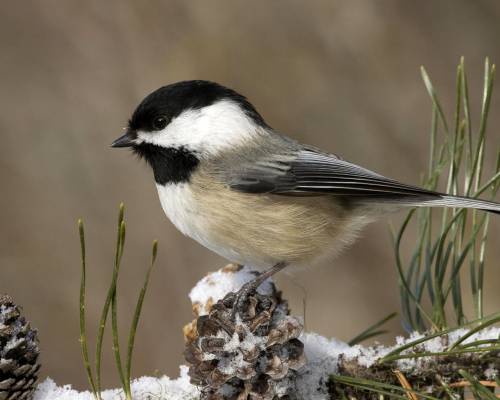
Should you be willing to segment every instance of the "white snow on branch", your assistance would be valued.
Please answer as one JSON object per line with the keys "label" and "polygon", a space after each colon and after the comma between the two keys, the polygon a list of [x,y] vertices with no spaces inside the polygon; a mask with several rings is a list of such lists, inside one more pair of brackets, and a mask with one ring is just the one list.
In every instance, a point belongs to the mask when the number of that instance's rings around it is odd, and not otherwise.
{"label": "white snow on branch", "polygon": [[[408,338],[397,337],[395,346],[385,346],[379,345],[367,347],[362,345],[350,346],[346,343],[335,339],[329,339],[314,333],[303,333],[299,339],[303,342],[307,359],[307,364],[300,373],[297,385],[298,390],[304,399],[317,400],[324,400],[328,393],[327,389],[328,377],[338,372],[339,360],[341,356],[346,360],[356,359],[361,366],[370,367],[383,357],[399,347],[424,337],[423,333],[413,333]],[[438,353],[446,350],[463,336],[468,333],[469,329],[458,329],[447,334],[430,339],[418,345],[418,352]],[[415,374],[428,368],[428,362],[432,357],[421,357],[417,358],[408,358],[399,360],[395,363],[401,371],[411,371]],[[500,327],[491,327],[482,330],[472,335],[462,342],[462,344],[485,340],[497,340],[500,336]],[[491,367],[484,371],[486,376],[493,378],[498,376],[498,371]],[[403,355],[415,352],[415,348],[410,348],[400,353]]]}

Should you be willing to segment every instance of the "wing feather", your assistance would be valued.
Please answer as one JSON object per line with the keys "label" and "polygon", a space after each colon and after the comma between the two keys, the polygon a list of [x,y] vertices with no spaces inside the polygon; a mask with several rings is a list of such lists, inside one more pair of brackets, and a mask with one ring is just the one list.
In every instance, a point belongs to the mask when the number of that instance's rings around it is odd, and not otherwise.
{"label": "wing feather", "polygon": [[333,155],[310,149],[296,151],[294,157],[275,157],[268,154],[260,159],[241,164],[229,178],[230,186],[237,190],[252,193],[271,193],[287,195],[324,195],[329,194],[368,197],[393,196],[437,196],[438,194],[424,189],[398,182],[356,165],[343,160]]}

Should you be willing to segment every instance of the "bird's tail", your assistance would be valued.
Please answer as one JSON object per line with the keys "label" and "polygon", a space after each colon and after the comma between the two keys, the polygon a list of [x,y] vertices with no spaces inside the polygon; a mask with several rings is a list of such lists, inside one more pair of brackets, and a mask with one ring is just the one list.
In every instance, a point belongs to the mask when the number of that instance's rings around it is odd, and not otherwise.
{"label": "bird's tail", "polygon": [[477,209],[494,213],[500,214],[500,203],[466,197],[458,196],[445,195],[441,195],[441,198],[436,200],[431,200],[429,205],[434,206],[438,206],[458,208],[464,208]]}
{"label": "bird's tail", "polygon": [[496,214],[500,214],[500,203],[466,197],[433,193],[428,195],[424,194],[420,196],[393,196],[383,197],[376,199],[369,200],[368,203],[375,203],[382,205],[416,207],[440,207],[461,208],[476,209],[494,213]]}

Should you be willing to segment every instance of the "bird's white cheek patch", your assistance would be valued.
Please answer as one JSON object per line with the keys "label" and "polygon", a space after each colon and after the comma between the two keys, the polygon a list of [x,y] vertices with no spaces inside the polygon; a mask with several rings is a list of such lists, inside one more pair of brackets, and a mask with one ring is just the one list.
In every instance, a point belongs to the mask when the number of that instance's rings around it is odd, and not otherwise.
{"label": "bird's white cheek patch", "polygon": [[164,130],[156,132],[144,132],[140,131],[137,136],[138,138],[136,144],[146,143],[151,144],[162,147],[167,148],[171,147],[175,148],[183,146],[182,145],[177,138],[176,135],[170,135],[165,128]]}
{"label": "bird's white cheek patch", "polygon": [[230,148],[254,137],[257,133],[258,128],[238,106],[230,101],[222,101],[198,110],[187,110],[172,120],[163,131],[153,132],[138,132],[138,143],[148,143],[162,147],[183,148],[202,154],[216,154],[225,149]]}

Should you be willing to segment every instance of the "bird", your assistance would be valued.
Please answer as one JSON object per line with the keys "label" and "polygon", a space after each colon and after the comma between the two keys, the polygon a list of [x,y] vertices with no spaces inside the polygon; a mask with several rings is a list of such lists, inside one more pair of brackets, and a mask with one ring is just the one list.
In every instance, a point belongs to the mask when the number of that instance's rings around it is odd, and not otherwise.
{"label": "bird", "polygon": [[262,271],[256,278],[241,289],[242,300],[266,279],[288,266],[307,267],[325,258],[333,257],[353,242],[367,224],[388,213],[407,207],[448,207],[471,208],[500,214],[500,203],[445,194],[402,183],[347,161],[338,156],[315,147],[303,144],[271,128],[247,98],[231,89],[214,82],[202,80],[189,80],[163,86],[146,96],[137,107],[129,120],[124,134],[110,145],[116,148],[128,147],[151,167],[163,211],[179,231],[232,262]]}

